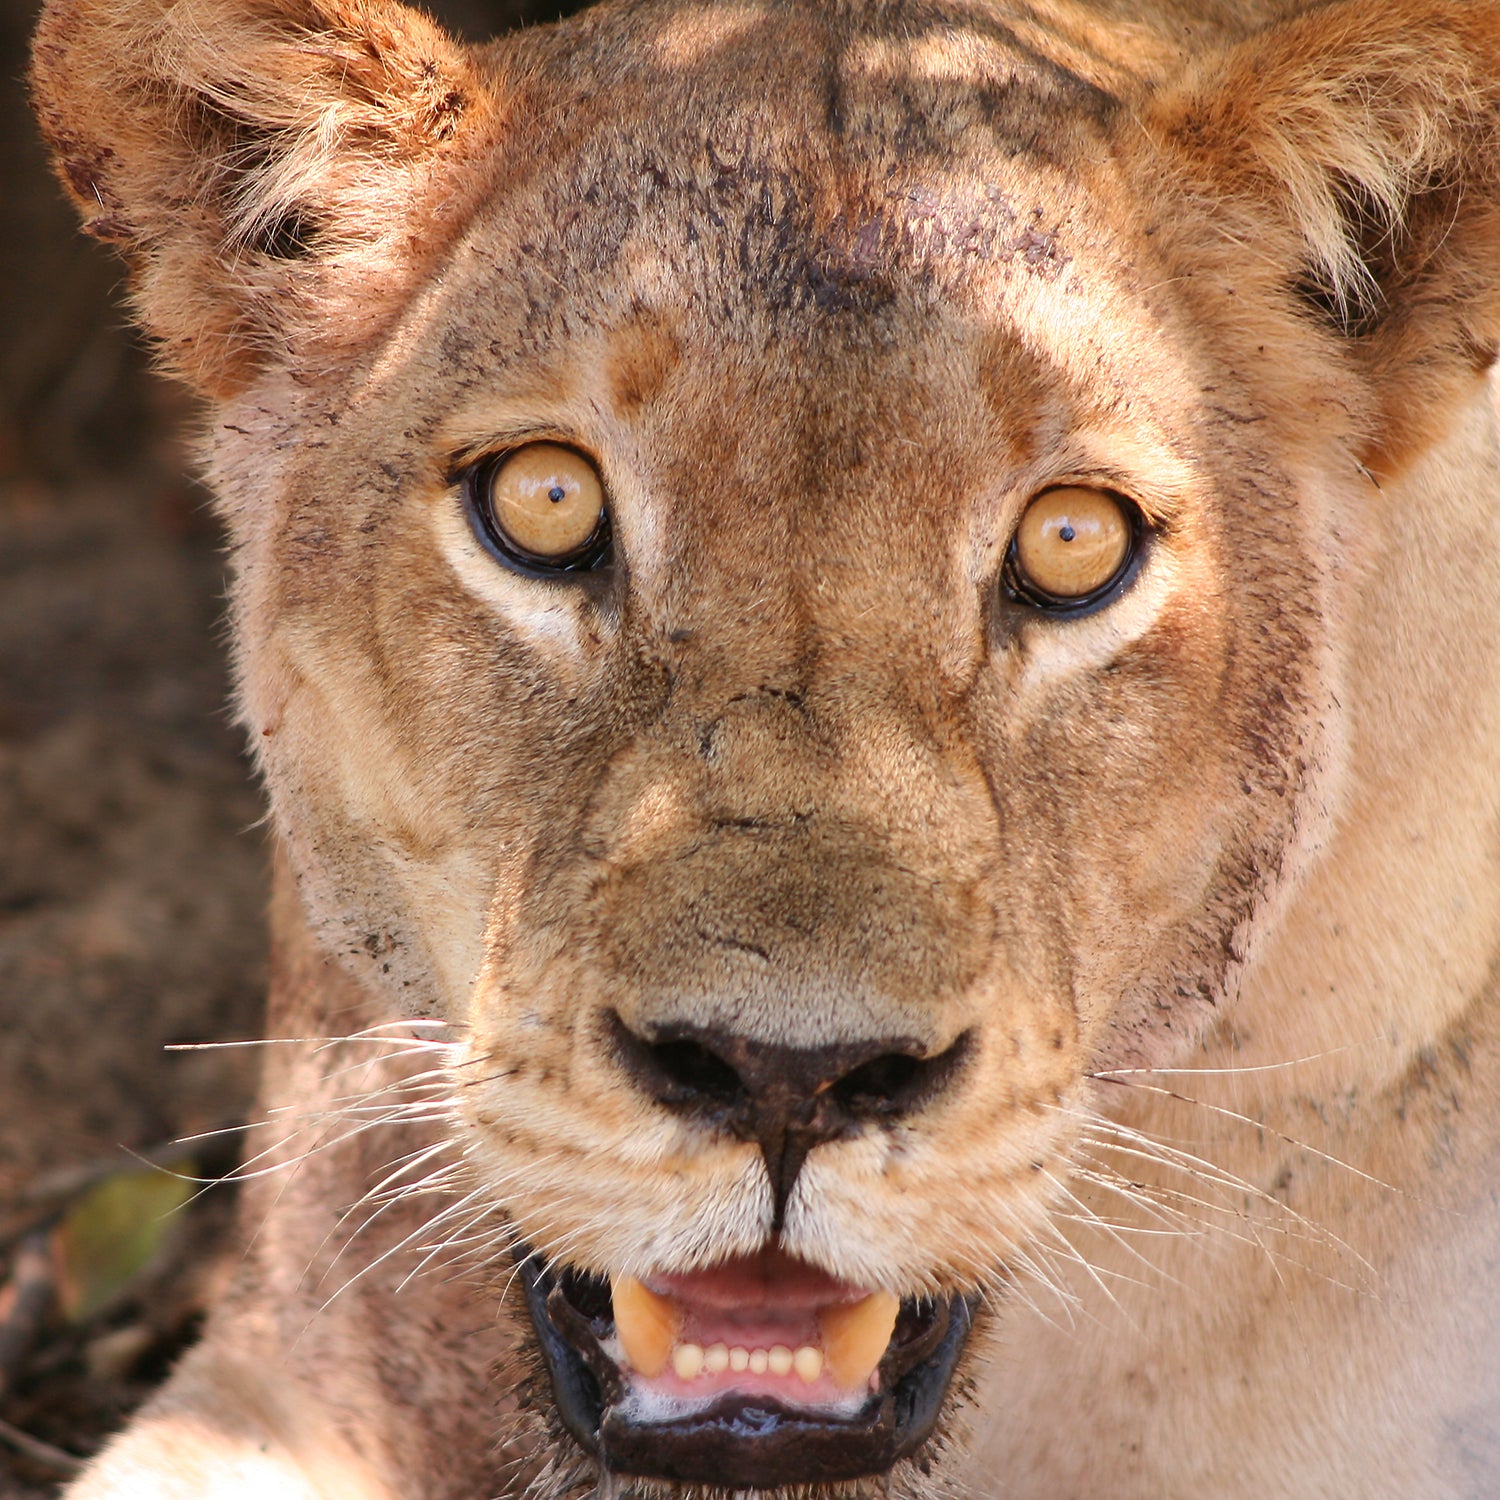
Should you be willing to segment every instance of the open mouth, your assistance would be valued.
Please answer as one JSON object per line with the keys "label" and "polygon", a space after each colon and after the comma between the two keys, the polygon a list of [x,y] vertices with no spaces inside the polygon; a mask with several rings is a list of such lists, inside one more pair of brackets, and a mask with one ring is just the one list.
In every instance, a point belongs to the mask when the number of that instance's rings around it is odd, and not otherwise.
{"label": "open mouth", "polygon": [[695,1273],[606,1282],[521,1251],[520,1272],[561,1418],[570,1433],[610,1472],[739,1489],[851,1479],[884,1472],[931,1436],[972,1321],[974,1298],[905,1299],[844,1283],[779,1251],[768,1250]]}

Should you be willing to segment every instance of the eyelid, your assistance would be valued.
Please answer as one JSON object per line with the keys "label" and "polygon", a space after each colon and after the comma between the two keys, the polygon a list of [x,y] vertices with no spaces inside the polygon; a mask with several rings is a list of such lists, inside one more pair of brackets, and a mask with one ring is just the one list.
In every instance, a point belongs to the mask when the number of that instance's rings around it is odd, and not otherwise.
{"label": "eyelid", "polygon": [[598,466],[584,447],[571,437],[559,434],[556,429],[539,427],[534,429],[519,430],[502,438],[489,437],[461,447],[450,455],[445,466],[446,479],[450,487],[459,483],[474,469],[487,463],[500,461],[519,449],[536,442],[547,442],[574,449],[587,457]]}

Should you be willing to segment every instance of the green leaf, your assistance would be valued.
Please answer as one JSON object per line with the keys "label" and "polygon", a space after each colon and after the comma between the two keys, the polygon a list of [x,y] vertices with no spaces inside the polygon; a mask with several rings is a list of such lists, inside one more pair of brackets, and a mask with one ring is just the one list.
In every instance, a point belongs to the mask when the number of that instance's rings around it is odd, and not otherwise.
{"label": "green leaf", "polygon": [[[176,1213],[194,1193],[194,1183],[158,1169],[127,1171],[104,1180],[82,1197],[61,1221],[55,1234],[59,1275],[59,1298],[64,1314],[74,1323],[83,1323],[118,1296],[161,1252]],[[182,1170],[191,1172],[191,1164],[184,1164]]]}

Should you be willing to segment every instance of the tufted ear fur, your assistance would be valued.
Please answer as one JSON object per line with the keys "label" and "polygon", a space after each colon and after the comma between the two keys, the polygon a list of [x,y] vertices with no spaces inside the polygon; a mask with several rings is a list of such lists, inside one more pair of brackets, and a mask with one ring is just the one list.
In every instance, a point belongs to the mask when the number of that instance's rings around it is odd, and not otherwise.
{"label": "tufted ear fur", "polygon": [[235,391],[269,358],[330,359],[371,332],[417,278],[454,210],[452,172],[468,141],[494,111],[494,85],[482,79],[468,53],[426,18],[390,0],[52,0],[37,31],[32,75],[36,104],[60,174],[81,207],[90,233],[120,244],[132,266],[138,312],[177,371],[215,396]]}
{"label": "tufted ear fur", "polygon": [[1253,250],[1307,312],[1333,330],[1372,377],[1380,407],[1367,460],[1377,467],[1394,468],[1437,433],[1451,407],[1493,361],[1500,342],[1500,6],[1489,0],[1345,0],[1267,28],[1206,63],[1154,103],[1147,116],[1153,132],[1182,157],[1196,182],[1198,201],[1226,239]]}

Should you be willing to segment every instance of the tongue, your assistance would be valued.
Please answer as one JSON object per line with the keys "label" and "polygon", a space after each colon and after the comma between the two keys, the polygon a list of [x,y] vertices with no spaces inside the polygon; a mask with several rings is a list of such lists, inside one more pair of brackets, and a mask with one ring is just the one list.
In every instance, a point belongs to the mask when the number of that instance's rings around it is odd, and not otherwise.
{"label": "tongue", "polygon": [[698,1272],[653,1277],[653,1289],[694,1307],[730,1313],[764,1309],[774,1312],[815,1311],[823,1306],[859,1301],[867,1291],[836,1279],[823,1271],[778,1250],[767,1250],[749,1256],[739,1257]]}
{"label": "tongue", "polygon": [[890,1293],[866,1291],[774,1250],[720,1264],[704,1271],[654,1277],[650,1287],[633,1278],[619,1277],[613,1284],[615,1326],[626,1363],[649,1383],[664,1379],[676,1388],[708,1382],[718,1388],[736,1387],[747,1370],[759,1388],[769,1381],[785,1380],[790,1396],[866,1391],[892,1336],[900,1301]]}

